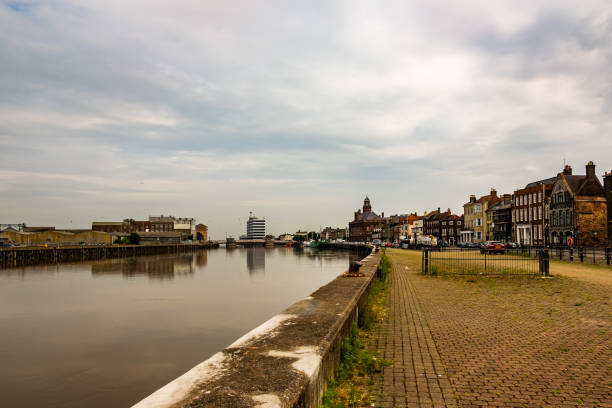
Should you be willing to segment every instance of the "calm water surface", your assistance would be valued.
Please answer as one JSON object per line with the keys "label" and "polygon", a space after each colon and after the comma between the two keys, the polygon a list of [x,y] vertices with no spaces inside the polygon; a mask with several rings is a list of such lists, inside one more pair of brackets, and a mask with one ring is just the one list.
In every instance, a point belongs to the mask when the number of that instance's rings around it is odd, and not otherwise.
{"label": "calm water surface", "polygon": [[313,291],[347,269],[351,253],[342,251],[293,250],[289,248],[245,248],[231,250],[219,249],[179,255],[142,257],[50,266],[0,270],[0,407],[122,407],[131,405],[228,345],[242,335]]}

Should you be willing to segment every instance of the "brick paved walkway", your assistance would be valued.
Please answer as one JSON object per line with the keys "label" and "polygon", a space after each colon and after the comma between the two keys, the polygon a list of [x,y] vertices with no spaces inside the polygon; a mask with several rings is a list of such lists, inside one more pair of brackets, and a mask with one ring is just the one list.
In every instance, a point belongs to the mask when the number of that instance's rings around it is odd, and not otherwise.
{"label": "brick paved walkway", "polygon": [[388,321],[381,324],[371,344],[384,358],[396,360],[394,364],[375,377],[371,392],[374,407],[429,407],[433,406],[488,407],[612,407],[612,294],[609,286],[563,277],[543,279],[537,277],[509,278],[423,276],[419,274],[419,256],[409,251],[388,251],[394,267],[387,300],[389,311]]}
{"label": "brick paved walkway", "polygon": [[372,347],[380,352],[380,357],[394,361],[393,365],[384,369],[381,375],[376,375],[371,391],[373,405],[377,407],[456,407],[452,389],[424,316],[418,304],[417,298],[403,265],[396,262],[393,267],[388,295],[386,301],[389,312],[388,320],[379,326]]}

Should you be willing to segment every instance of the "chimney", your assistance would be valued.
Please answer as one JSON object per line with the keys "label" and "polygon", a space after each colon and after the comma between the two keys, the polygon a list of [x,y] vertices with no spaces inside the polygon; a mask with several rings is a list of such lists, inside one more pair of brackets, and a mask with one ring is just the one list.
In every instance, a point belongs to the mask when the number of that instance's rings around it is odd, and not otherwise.
{"label": "chimney", "polygon": [[589,178],[595,178],[595,166],[593,162],[591,161],[590,160],[586,166],[586,176]]}
{"label": "chimney", "polygon": [[503,199],[504,203],[508,203],[511,202],[511,194],[503,194]]}
{"label": "chimney", "polygon": [[470,203],[476,202],[476,196],[474,195],[470,195]]}
{"label": "chimney", "polygon": [[563,174],[566,175],[572,175],[572,167],[568,165],[565,165],[564,167]]}
{"label": "chimney", "polygon": [[497,196],[497,192],[496,189],[492,188],[491,187],[490,194],[491,196],[495,196],[495,197]]}
{"label": "chimney", "polygon": [[381,215],[382,218],[384,218],[384,212],[382,212]]}

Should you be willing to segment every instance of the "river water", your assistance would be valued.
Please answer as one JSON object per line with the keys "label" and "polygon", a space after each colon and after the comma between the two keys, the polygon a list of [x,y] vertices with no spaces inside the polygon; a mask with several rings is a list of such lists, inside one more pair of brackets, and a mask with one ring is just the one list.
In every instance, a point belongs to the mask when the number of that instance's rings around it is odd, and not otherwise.
{"label": "river water", "polygon": [[279,248],[210,249],[190,254],[153,256],[0,270],[0,407],[123,407],[130,406],[228,345],[245,333],[309,294],[347,269],[351,253],[343,251],[296,250]]}

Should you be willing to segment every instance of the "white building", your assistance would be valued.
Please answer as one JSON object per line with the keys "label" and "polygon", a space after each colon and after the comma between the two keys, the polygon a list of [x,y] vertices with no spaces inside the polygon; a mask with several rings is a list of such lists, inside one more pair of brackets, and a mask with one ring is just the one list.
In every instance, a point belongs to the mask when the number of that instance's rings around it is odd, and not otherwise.
{"label": "white building", "polygon": [[253,216],[251,211],[249,218],[247,222],[247,239],[265,239],[265,218],[258,218]]}
{"label": "white building", "polygon": [[173,218],[174,228],[175,231],[183,231],[185,232],[189,231],[189,233],[194,234],[195,232],[196,220],[193,218],[180,218],[182,217],[177,218],[171,217]]}

